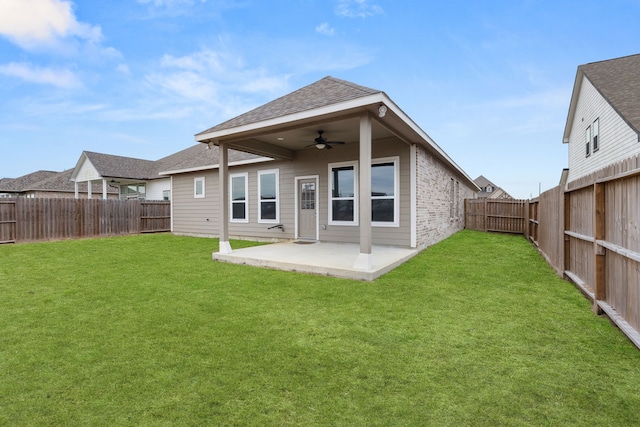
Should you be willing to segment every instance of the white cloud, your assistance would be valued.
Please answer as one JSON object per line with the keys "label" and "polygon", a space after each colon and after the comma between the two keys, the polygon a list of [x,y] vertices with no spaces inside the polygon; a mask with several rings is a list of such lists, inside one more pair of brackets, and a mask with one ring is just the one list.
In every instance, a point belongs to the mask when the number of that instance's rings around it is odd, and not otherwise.
{"label": "white cloud", "polygon": [[334,28],[330,27],[331,26],[327,23],[325,22],[321,24],[317,26],[316,25],[315,31],[319,33],[324,35],[333,36],[335,32]]}
{"label": "white cloud", "polygon": [[53,45],[68,37],[76,37],[94,43],[99,43],[102,39],[102,33],[100,27],[79,22],[74,15],[71,2],[63,0],[0,0],[0,33],[11,40],[22,48],[29,49],[44,45]]}
{"label": "white cloud", "polygon": [[382,7],[374,4],[370,4],[368,0],[339,0],[336,9],[336,14],[340,16],[352,18],[365,18],[384,13]]}
{"label": "white cloud", "polygon": [[119,64],[116,69],[119,73],[126,75],[130,75],[131,73],[129,68],[127,64]]}
{"label": "white cloud", "polygon": [[40,84],[45,84],[67,89],[81,87],[82,83],[74,73],[67,69],[58,69],[43,67],[36,67],[30,64],[24,63],[17,63],[13,62],[8,64],[0,65],[0,73],[7,76],[16,77],[28,82]]}
{"label": "white cloud", "polygon": [[205,102],[209,102],[217,98],[217,86],[213,80],[208,79],[204,76],[192,71],[184,71],[175,73],[163,74],[151,74],[146,76],[146,81],[152,86],[166,93],[176,95],[183,100]]}
{"label": "white cloud", "polygon": [[202,72],[220,72],[224,70],[219,53],[208,49],[205,49],[193,54],[181,57],[173,57],[175,56],[165,54],[161,59],[161,67],[171,68],[172,67],[181,69]]}

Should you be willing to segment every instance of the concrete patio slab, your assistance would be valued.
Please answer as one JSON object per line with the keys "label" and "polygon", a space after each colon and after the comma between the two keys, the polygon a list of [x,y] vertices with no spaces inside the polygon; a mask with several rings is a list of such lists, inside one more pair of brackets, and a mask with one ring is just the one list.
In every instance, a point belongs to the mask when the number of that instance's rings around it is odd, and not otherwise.
{"label": "concrete patio slab", "polygon": [[359,269],[355,267],[360,251],[359,244],[299,241],[279,243],[233,250],[230,254],[215,252],[211,255],[213,260],[275,269],[338,277],[359,280],[371,281],[397,267],[419,253],[417,249],[375,245],[372,249],[371,260],[371,268],[365,269]]}

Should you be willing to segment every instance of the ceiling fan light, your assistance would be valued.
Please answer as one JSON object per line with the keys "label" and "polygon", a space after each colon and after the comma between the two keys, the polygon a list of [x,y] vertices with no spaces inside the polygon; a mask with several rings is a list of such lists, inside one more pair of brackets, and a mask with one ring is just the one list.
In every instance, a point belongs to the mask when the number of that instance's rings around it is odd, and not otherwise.
{"label": "ceiling fan light", "polygon": [[325,148],[326,146],[326,144],[322,143],[319,143],[315,144],[315,147],[320,150]]}

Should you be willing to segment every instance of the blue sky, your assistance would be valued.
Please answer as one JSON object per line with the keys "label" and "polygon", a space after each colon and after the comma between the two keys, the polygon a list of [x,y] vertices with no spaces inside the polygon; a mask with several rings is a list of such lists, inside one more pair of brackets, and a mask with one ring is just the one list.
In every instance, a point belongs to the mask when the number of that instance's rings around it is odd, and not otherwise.
{"label": "blue sky", "polygon": [[40,169],[60,171],[74,167],[83,150],[155,160],[193,145],[196,133],[329,75],[384,91],[473,178],[482,174],[516,197],[527,198],[556,185],[567,162],[567,148],[561,141],[577,65],[640,53],[640,0],[576,1],[503,0],[476,2],[463,1],[333,0],[72,0],[0,0],[0,177],[17,177]]}

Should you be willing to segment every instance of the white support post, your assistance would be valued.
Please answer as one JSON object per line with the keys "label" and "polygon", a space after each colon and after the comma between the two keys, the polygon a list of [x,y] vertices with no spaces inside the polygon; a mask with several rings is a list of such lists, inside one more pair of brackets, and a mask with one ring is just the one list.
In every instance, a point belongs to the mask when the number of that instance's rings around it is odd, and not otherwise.
{"label": "white support post", "polygon": [[354,265],[354,269],[365,270],[371,270],[372,266],[372,229],[371,224],[372,220],[371,201],[371,172],[372,150],[372,122],[371,118],[368,114],[361,116],[360,121],[359,168],[359,219],[360,241],[360,252]]}
{"label": "white support post", "polygon": [[230,254],[232,251],[229,241],[229,234],[228,230],[229,218],[229,188],[228,165],[228,148],[226,144],[220,143],[219,146],[219,184],[220,202],[219,247],[219,253],[224,254]]}
{"label": "white support post", "polygon": [[107,181],[104,177],[102,180],[102,197],[103,199],[107,199]]}
{"label": "white support post", "polygon": [[76,180],[74,183],[74,195],[75,199],[78,199],[79,197],[79,184]]}
{"label": "white support post", "polygon": [[86,198],[91,199],[92,197],[92,183],[91,181],[87,181],[87,193],[88,197]]}

